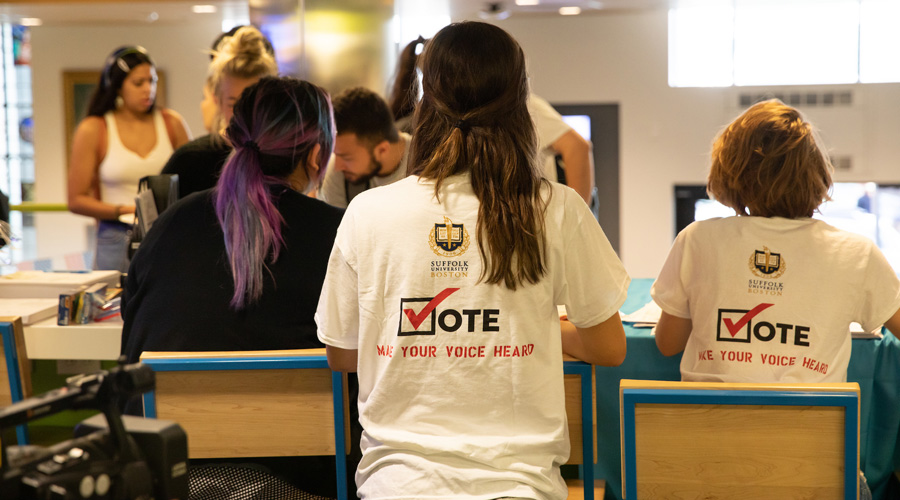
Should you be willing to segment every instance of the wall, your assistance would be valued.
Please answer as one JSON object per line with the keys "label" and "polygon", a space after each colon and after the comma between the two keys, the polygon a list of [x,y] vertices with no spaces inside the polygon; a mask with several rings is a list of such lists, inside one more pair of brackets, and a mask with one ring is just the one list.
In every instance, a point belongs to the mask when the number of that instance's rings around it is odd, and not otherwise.
{"label": "wall", "polygon": [[[709,147],[717,131],[738,113],[737,94],[771,89],[674,89],[667,86],[667,11],[655,10],[562,17],[513,17],[497,23],[518,38],[528,56],[533,87],[537,93],[555,103],[619,103],[621,135],[620,198],[621,256],[633,277],[654,277],[664,260],[674,236],[672,185],[680,183],[702,184],[705,180]],[[110,27],[106,26],[40,27],[33,30],[37,202],[65,202],[65,141],[63,133],[61,73],[63,69],[98,68],[109,51],[120,44],[137,43],[146,46],[168,77],[168,103],[185,116],[194,134],[202,133],[198,104],[207,60],[202,52],[220,30],[217,20],[207,24]],[[803,109],[822,130],[826,142],[837,156],[853,156],[854,171],[835,175],[837,180],[899,181],[900,133],[900,84],[838,86],[834,89],[853,91],[855,104],[850,108]],[[89,219],[67,214],[46,214],[37,220],[39,255],[48,256],[85,249]],[[823,91],[821,86],[799,90]]]}
{"label": "wall", "polygon": [[[211,16],[208,21],[193,22],[189,24],[106,26],[43,26],[33,28],[32,35],[35,151],[36,201],[43,203],[66,203],[66,156],[62,72],[68,69],[101,69],[106,56],[118,46],[138,44],[145,47],[166,76],[166,105],[182,114],[194,136],[205,134],[199,108],[202,84],[209,59],[204,52],[221,30],[221,18]],[[93,219],[66,213],[43,213],[36,217],[38,257],[50,257],[88,249],[88,234],[93,231]]]}
{"label": "wall", "polygon": [[672,185],[681,183],[704,184],[709,160],[708,150],[717,131],[740,112],[736,99],[740,92],[852,90],[855,98],[852,107],[801,108],[822,131],[824,140],[836,156],[853,156],[853,172],[836,174],[836,180],[900,181],[900,143],[894,139],[900,135],[900,84],[759,89],[753,88],[699,89],[669,88],[667,82],[667,13],[665,9],[565,17],[513,17],[496,23],[515,36],[527,54],[533,90],[553,103],[620,103],[620,138],[621,256],[632,277],[655,277],[665,258],[674,236]]}

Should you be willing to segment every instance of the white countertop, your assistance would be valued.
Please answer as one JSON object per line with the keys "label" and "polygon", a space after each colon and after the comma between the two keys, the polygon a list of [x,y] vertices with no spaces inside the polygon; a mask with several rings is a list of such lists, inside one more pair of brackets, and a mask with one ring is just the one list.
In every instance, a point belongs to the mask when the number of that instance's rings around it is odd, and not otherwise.
{"label": "white countertop", "polygon": [[31,359],[103,360],[116,360],[120,356],[123,321],[118,317],[94,323],[59,326],[55,317],[24,327],[24,333],[27,356]]}

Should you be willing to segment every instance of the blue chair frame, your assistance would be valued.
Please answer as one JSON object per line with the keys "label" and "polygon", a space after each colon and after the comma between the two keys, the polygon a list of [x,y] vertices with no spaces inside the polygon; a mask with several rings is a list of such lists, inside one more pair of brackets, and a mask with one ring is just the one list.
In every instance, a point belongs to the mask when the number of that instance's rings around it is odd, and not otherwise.
{"label": "blue chair frame", "polygon": [[579,466],[580,474],[584,483],[584,500],[594,500],[594,446],[593,423],[592,365],[581,361],[564,361],[564,374],[572,374],[580,376],[581,400],[582,444],[583,463]]}
{"label": "blue chair frame", "polygon": [[[322,355],[302,356],[272,356],[233,358],[194,358],[172,359],[148,359],[142,361],[158,372],[175,371],[249,370],[274,369],[302,369],[329,368],[326,357]],[[346,447],[345,431],[346,423],[344,416],[344,381],[342,373],[332,371],[333,410],[334,414],[335,462],[337,481],[338,500],[348,500],[347,484]],[[157,418],[155,391],[151,391],[143,395],[145,416],[149,418]]]}
{"label": "blue chair frame", "polygon": [[859,403],[858,393],[852,392],[808,392],[792,390],[777,391],[731,390],[653,389],[624,388],[622,392],[623,460],[622,464],[625,475],[625,490],[633,499],[637,491],[635,418],[635,409],[637,404],[731,405],[821,406],[826,407],[843,407],[845,419],[844,438],[845,453],[844,466],[844,497],[849,500],[857,498],[858,419]]}

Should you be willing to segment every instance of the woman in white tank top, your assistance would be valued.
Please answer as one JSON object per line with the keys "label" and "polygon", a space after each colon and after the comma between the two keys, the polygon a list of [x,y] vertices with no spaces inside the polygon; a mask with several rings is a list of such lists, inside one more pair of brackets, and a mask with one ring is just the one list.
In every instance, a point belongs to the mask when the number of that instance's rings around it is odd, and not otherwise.
{"label": "woman in white tank top", "polygon": [[182,117],[172,110],[155,109],[157,77],[154,64],[146,50],[138,46],[126,46],[116,50],[108,57],[97,88],[89,104],[88,115],[76,128],[70,160],[68,180],[68,208],[74,213],[96,218],[99,222],[94,267],[98,269],[114,269],[127,272],[128,260],[127,256],[128,234],[135,209],[134,202],[139,179],[144,176],[158,174],[174,149],[190,140],[190,133]]}

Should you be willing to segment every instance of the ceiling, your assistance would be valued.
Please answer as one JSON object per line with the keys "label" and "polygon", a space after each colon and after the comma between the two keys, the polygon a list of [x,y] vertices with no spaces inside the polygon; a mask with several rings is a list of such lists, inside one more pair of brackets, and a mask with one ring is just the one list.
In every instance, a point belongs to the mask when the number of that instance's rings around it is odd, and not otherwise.
{"label": "ceiling", "polygon": [[[247,2],[235,0],[208,0],[186,1],[181,0],[153,1],[118,1],[114,0],[94,1],[58,1],[32,0],[28,1],[0,2],[0,21],[9,22],[17,22],[22,18],[40,18],[44,25],[77,25],[82,24],[101,25],[108,24],[125,25],[159,23],[170,24],[188,24],[198,16],[220,16],[235,11],[247,13]],[[217,12],[212,14],[194,13],[191,8],[196,4],[215,5]]]}
{"label": "ceiling", "polygon": [[[103,0],[88,1],[14,0],[0,3],[0,22],[18,22],[23,18],[40,18],[44,25],[113,24],[119,25],[157,23],[168,24],[182,24],[189,23],[198,16],[216,15],[220,17],[230,12],[246,12],[248,2],[237,0],[167,0],[145,1]],[[449,3],[451,17],[455,19],[483,17],[501,19],[506,15],[517,16],[556,16],[560,7],[569,6],[579,6],[584,14],[626,10],[664,8],[671,0],[540,0],[539,5],[533,6],[516,5],[516,0],[416,0],[422,2]],[[191,8],[196,4],[215,5],[218,11],[213,14],[194,13]],[[251,4],[264,7],[268,4],[289,4],[300,0],[248,0]],[[349,10],[361,0],[330,0],[331,4],[346,5]]]}

